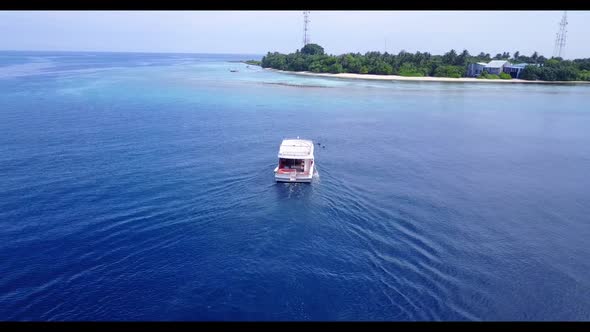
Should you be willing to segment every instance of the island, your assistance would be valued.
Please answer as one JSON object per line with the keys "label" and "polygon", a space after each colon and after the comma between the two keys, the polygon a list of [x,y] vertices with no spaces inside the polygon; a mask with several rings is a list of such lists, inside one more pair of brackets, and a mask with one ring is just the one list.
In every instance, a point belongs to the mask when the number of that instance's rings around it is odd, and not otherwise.
{"label": "island", "polygon": [[[268,52],[259,63],[261,67],[295,74],[347,78],[391,80],[408,80],[456,82],[500,82],[523,83],[590,83],[590,58],[567,60],[557,57],[547,58],[535,52],[530,56],[525,56],[516,51],[512,57],[509,52],[499,53],[492,58],[489,54],[482,52],[474,57],[466,50],[460,53],[452,50],[442,55],[433,55],[427,52],[408,53],[402,50],[398,55],[378,52],[368,52],[363,55],[359,53],[349,53],[336,56],[326,54],[323,47],[317,44],[307,44],[302,49],[290,54],[284,54],[277,52]],[[250,64],[256,64],[253,59]]]}
{"label": "island", "polygon": [[253,60],[247,60],[242,62],[245,63],[249,65],[252,65],[261,66],[261,61]]}

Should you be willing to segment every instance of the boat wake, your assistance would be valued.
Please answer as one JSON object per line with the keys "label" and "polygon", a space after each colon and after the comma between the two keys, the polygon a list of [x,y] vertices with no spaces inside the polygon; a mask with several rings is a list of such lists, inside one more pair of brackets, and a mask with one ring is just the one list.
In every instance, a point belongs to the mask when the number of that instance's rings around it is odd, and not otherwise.
{"label": "boat wake", "polygon": [[314,175],[313,173],[312,183],[319,183],[320,181],[320,176],[316,166],[314,169]]}

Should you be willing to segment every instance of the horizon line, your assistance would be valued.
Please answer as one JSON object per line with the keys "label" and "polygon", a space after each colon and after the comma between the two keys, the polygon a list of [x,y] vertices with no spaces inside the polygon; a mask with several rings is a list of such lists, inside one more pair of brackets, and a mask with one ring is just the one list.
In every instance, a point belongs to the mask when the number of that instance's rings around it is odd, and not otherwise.
{"label": "horizon line", "polygon": [[[101,51],[79,50],[29,50],[23,49],[19,50],[15,49],[0,49],[0,52],[49,52],[76,53],[113,53],[136,54],[171,54],[194,55],[242,55],[265,56],[269,53],[277,52],[283,54],[291,54],[289,53],[284,53],[277,51],[268,51],[264,53],[256,54],[258,53],[242,53],[212,52],[183,52],[161,51]],[[331,56],[339,56],[349,54],[363,54],[373,52],[377,52],[383,54],[388,53],[386,54],[395,55],[400,53],[403,51],[412,54],[419,52],[422,53],[428,53],[434,56],[442,56],[445,54],[436,54],[425,51],[410,52],[402,49],[397,53],[389,52],[387,51],[383,52],[379,50],[368,51],[364,52],[347,52],[339,54],[325,54]],[[584,57],[576,58],[570,57],[566,58],[562,57],[563,60],[569,60],[571,61],[579,59],[587,59]],[[555,58],[552,56],[548,57],[535,50],[539,56],[543,56],[548,59]],[[473,57],[477,57],[477,54],[469,54]],[[455,50],[456,54],[460,54],[460,51]],[[486,53],[488,54],[492,57],[492,53]],[[449,52],[455,49],[452,49],[447,52]]]}
{"label": "horizon line", "polygon": [[45,50],[15,49],[0,49],[0,52],[53,52],[76,53],[137,53],[160,54],[188,54],[197,55],[201,54],[218,55],[264,55],[266,54],[248,53],[243,53],[209,52],[183,52],[161,51],[102,51],[80,50]]}

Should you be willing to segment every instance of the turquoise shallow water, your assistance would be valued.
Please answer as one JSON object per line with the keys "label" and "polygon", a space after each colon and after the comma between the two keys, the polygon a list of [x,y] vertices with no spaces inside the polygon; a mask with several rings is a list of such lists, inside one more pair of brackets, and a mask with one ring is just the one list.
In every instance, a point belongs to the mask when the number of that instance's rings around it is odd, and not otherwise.
{"label": "turquoise shallow water", "polygon": [[[232,61],[257,58],[251,55],[0,52],[0,276],[0,320],[586,320],[590,318],[589,246],[590,228],[590,112],[590,86],[420,83],[359,81],[305,77],[276,73]],[[273,172],[281,139],[298,135],[324,144],[315,152],[320,178],[311,185],[274,183]]]}

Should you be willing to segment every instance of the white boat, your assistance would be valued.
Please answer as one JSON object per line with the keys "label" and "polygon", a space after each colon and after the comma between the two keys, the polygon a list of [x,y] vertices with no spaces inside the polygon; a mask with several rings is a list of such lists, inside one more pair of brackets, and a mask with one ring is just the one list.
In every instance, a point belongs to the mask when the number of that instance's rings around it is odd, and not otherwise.
{"label": "white boat", "polygon": [[274,170],[276,182],[311,182],[315,173],[314,156],[314,145],[312,141],[296,138],[298,139],[285,139],[283,140],[278,153],[279,162],[278,166]]}

